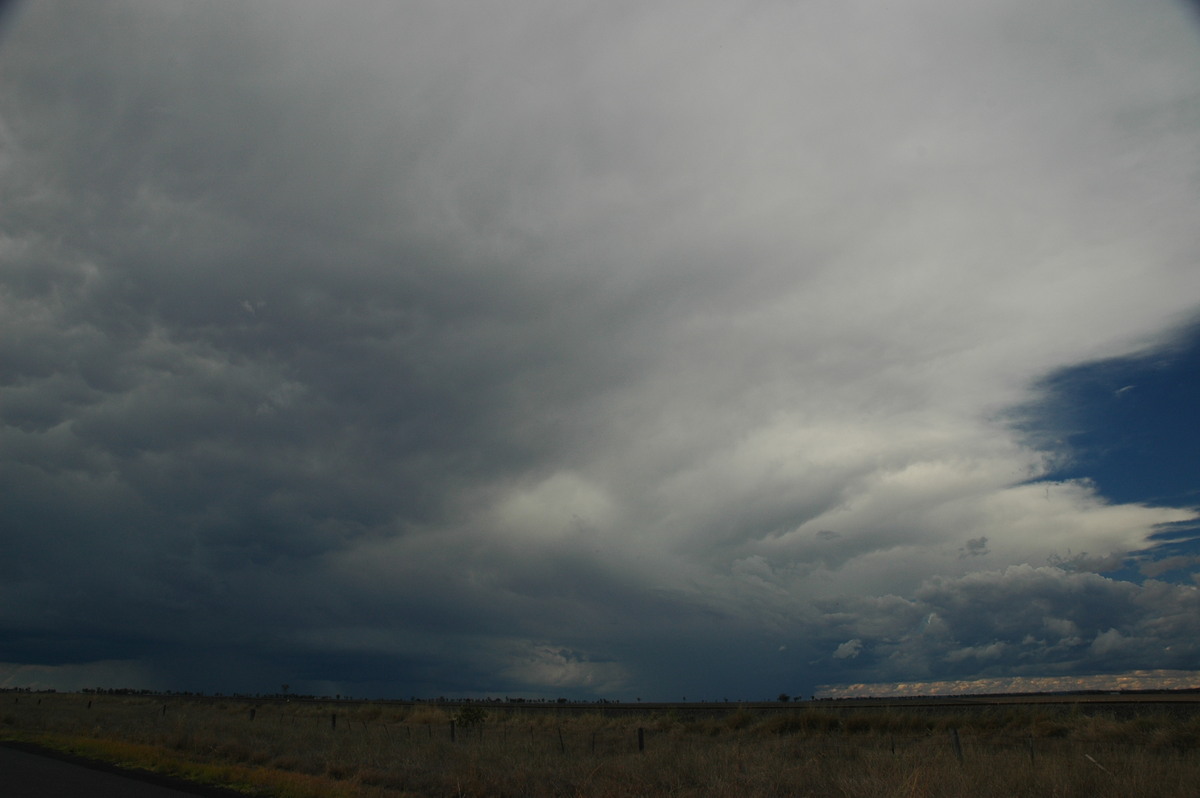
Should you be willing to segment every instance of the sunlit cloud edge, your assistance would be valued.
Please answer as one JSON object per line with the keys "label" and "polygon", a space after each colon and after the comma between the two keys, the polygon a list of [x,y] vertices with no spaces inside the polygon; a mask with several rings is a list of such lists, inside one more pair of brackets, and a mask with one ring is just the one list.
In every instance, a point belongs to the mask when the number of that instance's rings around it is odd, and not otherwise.
{"label": "sunlit cloud edge", "polygon": [[823,698],[938,696],[1025,693],[1050,693],[1092,691],[1139,691],[1200,689],[1200,672],[1179,670],[1138,670],[1117,674],[1097,674],[1093,675],[1032,677],[1022,676],[985,678],[981,679],[883,683],[863,683],[817,686],[815,696]]}

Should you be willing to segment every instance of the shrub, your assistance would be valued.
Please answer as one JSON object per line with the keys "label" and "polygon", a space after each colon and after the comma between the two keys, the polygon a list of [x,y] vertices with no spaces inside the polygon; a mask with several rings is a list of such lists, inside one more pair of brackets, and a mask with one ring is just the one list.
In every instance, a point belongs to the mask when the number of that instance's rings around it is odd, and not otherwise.
{"label": "shrub", "polygon": [[454,716],[454,720],[458,726],[464,729],[468,729],[484,723],[488,717],[487,711],[480,707],[476,706],[462,706]]}

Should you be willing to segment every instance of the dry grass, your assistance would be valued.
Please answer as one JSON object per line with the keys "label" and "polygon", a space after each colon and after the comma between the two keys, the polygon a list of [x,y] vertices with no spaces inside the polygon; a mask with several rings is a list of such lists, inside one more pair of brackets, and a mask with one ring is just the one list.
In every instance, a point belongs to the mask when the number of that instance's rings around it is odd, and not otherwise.
{"label": "dry grass", "polygon": [[[1,737],[34,741],[97,758],[212,783],[232,784],[251,794],[312,798],[319,796],[715,796],[1031,796],[1102,798],[1133,795],[1194,796],[1200,777],[1200,717],[1189,711],[1114,715],[1031,706],[932,710],[898,709],[844,710],[803,706],[768,711],[742,707],[708,714],[667,711],[617,716],[568,708],[487,708],[484,722],[456,707],[429,704],[257,702],[226,699],[6,694],[0,700]],[[951,743],[951,728],[960,734],[962,760]],[[644,729],[645,751],[637,751],[637,729]],[[460,718],[451,742],[450,720]]]}

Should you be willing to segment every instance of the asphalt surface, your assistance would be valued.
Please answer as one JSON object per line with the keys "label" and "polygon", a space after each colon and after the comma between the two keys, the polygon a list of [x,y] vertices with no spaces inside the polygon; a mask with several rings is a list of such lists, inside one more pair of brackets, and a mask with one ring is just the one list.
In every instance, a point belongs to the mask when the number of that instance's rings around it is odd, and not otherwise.
{"label": "asphalt surface", "polygon": [[159,775],[125,770],[109,765],[17,743],[0,743],[0,794],[6,798],[194,798],[198,796],[225,798],[245,795],[229,790],[192,784],[185,781]]}

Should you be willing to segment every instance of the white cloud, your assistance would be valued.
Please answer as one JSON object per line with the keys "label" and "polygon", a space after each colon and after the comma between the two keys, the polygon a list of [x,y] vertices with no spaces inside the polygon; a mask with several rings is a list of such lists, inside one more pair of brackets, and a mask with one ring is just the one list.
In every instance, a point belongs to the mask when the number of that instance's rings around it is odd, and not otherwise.
{"label": "white cloud", "polygon": [[627,674],[619,664],[611,662],[594,662],[574,651],[543,644],[531,644],[522,651],[512,653],[512,660],[502,672],[504,676],[529,689],[548,687],[567,689],[582,689],[600,694],[612,694],[627,690]]}
{"label": "white cloud", "polygon": [[1200,683],[1200,674],[1193,670],[1139,670],[1115,674],[1051,677],[998,677],[956,681],[865,684],[822,686],[818,693],[821,697],[886,696],[922,696],[968,694],[992,694],[1032,692],[1143,690],[1147,691],[1193,689]]}
{"label": "white cloud", "polygon": [[1090,647],[1093,653],[1100,656],[1108,655],[1119,651],[1127,646],[1129,641],[1115,628],[1111,628],[1106,631],[1098,634],[1092,642]]}
{"label": "white cloud", "polygon": [[618,512],[602,489],[572,473],[556,473],[530,488],[512,491],[503,497],[494,512],[499,533],[517,537],[554,538],[583,534],[587,535],[608,534]]}
{"label": "white cloud", "polygon": [[[655,679],[733,637],[739,644],[713,683],[740,678],[771,653],[771,678],[792,678],[806,661],[931,674],[1052,657],[1065,668],[1188,637],[1193,598],[1180,587],[1119,583],[1094,573],[1152,545],[1161,526],[1195,518],[1188,509],[1108,502],[1087,480],[1031,484],[1055,464],[1004,421],[1006,408],[1036,398],[1035,381],[1056,368],[1152,346],[1200,303],[1195,233],[1200,49],[1179,5],[1164,1],[837,3],[594,5],[524,0],[494,8],[459,2],[363,3],[352,11],[306,2],[224,7],[127,1],[110,14],[39,2],[22,8],[1,52],[0,355],[2,479],[23,506],[11,543],[37,564],[22,579],[69,586],[76,575],[55,535],[90,553],[107,544],[80,531],[79,519],[101,518],[143,541],[145,590],[231,621],[262,613],[291,629],[320,614],[318,633],[348,649],[418,660],[417,647],[380,641],[446,636],[436,655],[454,660],[479,639],[470,669],[523,683],[612,689]],[[279,595],[205,588],[232,572]],[[191,578],[170,580],[149,567],[167,552]],[[126,568],[94,575],[101,587],[124,585]],[[3,594],[34,604],[24,583]]]}
{"label": "white cloud", "polygon": [[863,646],[862,640],[856,638],[847,641],[839,645],[833,653],[834,659],[851,659],[855,658],[861,653]]}

